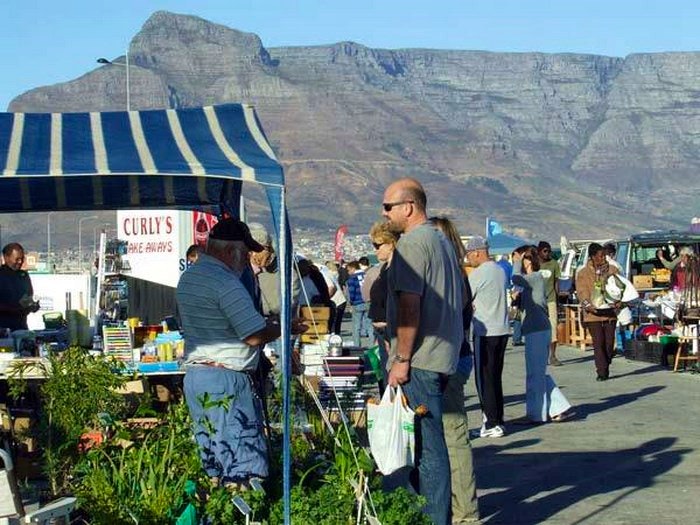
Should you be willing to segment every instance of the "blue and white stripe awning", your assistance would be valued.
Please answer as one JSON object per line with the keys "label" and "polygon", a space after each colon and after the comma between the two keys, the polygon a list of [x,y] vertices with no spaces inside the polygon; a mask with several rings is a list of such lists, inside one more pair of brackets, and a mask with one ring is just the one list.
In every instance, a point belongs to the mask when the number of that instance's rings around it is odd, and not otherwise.
{"label": "blue and white stripe awning", "polygon": [[229,195],[236,181],[249,181],[280,188],[284,185],[283,171],[266,138],[252,106],[235,104],[190,109],[92,113],[0,113],[0,212],[164,207],[189,208],[217,205]]}

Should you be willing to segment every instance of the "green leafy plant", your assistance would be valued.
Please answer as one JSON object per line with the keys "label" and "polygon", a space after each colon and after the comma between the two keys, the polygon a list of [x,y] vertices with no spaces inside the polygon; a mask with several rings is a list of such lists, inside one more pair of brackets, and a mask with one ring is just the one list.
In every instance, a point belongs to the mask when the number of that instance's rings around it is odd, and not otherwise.
{"label": "green leafy plant", "polygon": [[372,502],[378,518],[382,525],[403,525],[407,523],[414,525],[431,525],[431,520],[422,510],[426,503],[426,499],[411,492],[404,488],[397,488],[389,492],[378,490],[372,491]]}
{"label": "green leafy plant", "polygon": [[26,375],[38,373],[44,377],[39,388],[41,402],[36,435],[43,455],[44,469],[49,481],[52,495],[57,496],[67,490],[72,471],[78,461],[81,436],[88,430],[100,427],[100,414],[108,414],[113,420],[125,415],[126,405],[124,397],[115,391],[126,382],[126,377],[114,371],[121,365],[100,358],[91,356],[79,347],[71,347],[61,354],[51,355],[47,361],[19,362],[8,371],[10,395],[16,399],[21,397],[27,390]]}
{"label": "green leafy plant", "polygon": [[98,447],[88,452],[76,470],[77,477],[74,487],[79,506],[97,523],[173,523],[177,511],[186,503],[185,490],[188,480],[196,480],[202,487],[206,484],[196,447],[192,438],[190,422],[184,402],[173,406],[162,424],[146,432],[142,440],[122,448],[116,441],[123,439],[128,430],[122,428],[106,446]]}

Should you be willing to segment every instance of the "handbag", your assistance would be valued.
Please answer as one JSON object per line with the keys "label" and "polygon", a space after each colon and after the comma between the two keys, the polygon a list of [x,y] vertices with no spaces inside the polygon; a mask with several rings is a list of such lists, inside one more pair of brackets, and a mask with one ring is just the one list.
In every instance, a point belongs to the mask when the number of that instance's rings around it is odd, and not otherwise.
{"label": "handbag", "polygon": [[508,310],[508,317],[510,321],[522,321],[522,311],[518,306],[512,305],[511,305]]}
{"label": "handbag", "polygon": [[404,397],[400,385],[396,387],[387,387],[381,399],[378,404],[367,403],[367,425],[370,450],[380,472],[386,475],[404,467],[413,467],[415,455],[415,433],[414,422],[415,414],[404,402]]}

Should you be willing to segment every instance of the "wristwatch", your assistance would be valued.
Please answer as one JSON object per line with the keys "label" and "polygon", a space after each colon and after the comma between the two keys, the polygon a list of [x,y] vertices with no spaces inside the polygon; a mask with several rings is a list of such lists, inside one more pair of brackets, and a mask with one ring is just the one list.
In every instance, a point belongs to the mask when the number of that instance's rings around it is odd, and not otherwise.
{"label": "wristwatch", "polygon": [[404,357],[398,354],[397,354],[393,357],[393,361],[397,362],[398,363],[407,363],[411,361],[411,359],[409,358]]}

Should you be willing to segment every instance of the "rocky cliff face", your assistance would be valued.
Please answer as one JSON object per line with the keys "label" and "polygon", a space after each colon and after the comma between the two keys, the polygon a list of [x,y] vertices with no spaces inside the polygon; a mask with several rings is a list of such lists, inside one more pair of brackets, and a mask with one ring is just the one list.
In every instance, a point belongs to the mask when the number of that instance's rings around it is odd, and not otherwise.
{"label": "rocky cliff face", "polygon": [[[265,129],[286,169],[294,223],[331,229],[343,221],[359,232],[377,218],[382,189],[391,178],[409,175],[421,179],[428,189],[431,212],[451,214],[466,233],[482,233],[485,216],[497,217],[508,228],[531,237],[604,236],[640,229],[684,226],[697,211],[692,194],[700,185],[698,175],[700,132],[700,90],[694,86],[700,73],[700,53],[641,54],[620,58],[576,54],[502,53],[416,49],[378,50],[350,42],[311,47],[265,48],[258,37],[192,17],[157,11],[130,44],[132,109],[176,107],[243,101],[255,104]],[[106,65],[68,83],[34,89],[14,99],[10,111],[112,110],[125,108],[125,75],[122,67]]]}

